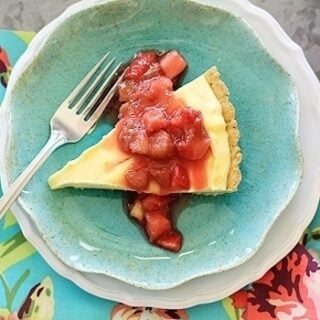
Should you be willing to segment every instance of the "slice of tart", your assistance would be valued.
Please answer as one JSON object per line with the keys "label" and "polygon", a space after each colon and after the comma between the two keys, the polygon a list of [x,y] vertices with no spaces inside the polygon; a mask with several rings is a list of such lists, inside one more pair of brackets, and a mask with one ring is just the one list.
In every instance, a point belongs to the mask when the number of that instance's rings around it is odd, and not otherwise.
{"label": "slice of tart", "polygon": [[86,150],[76,159],[69,162],[49,178],[49,184],[52,189],[68,187],[83,188],[116,189],[137,192],[135,199],[128,206],[130,215],[143,227],[151,243],[175,252],[179,251],[182,245],[182,235],[173,225],[171,214],[171,205],[180,193],[198,193],[212,195],[236,191],[241,179],[239,165],[241,161],[241,152],[238,145],[239,135],[234,108],[229,100],[229,92],[215,66],[211,68],[194,80],[174,91],[174,87],[188,64],[176,50],[160,54],[154,51],[145,51],[137,54],[126,70],[122,82],[119,86],[119,120],[114,128],[95,145]]}
{"label": "slice of tart", "polygon": [[[161,152],[166,152],[166,150],[157,150],[155,142],[146,152],[153,154],[150,160],[140,149],[149,135],[135,135],[130,151],[121,147],[119,141],[119,129],[121,122],[99,142],[82,153],[78,158],[67,163],[64,167],[49,178],[49,184],[52,189],[68,187],[130,190],[161,195],[172,193],[202,193],[213,194],[236,191],[241,178],[239,167],[241,159],[241,153],[238,146],[239,134],[234,109],[230,102],[228,89],[220,79],[217,69],[213,67],[196,79],[185,85],[173,93],[174,97],[189,107],[185,114],[182,110],[179,115],[180,106],[176,107],[175,117],[171,117],[171,121],[182,122],[181,126],[189,130],[187,122],[191,120],[191,126],[198,123],[199,111],[203,119],[203,126],[209,139],[209,147],[201,158],[193,159],[192,152],[198,148],[201,141],[194,138],[194,145],[180,147],[180,154],[187,153],[181,159],[171,151],[172,157],[161,156]],[[161,112],[150,110],[145,117],[151,117],[148,128],[152,131],[151,139],[160,141],[169,138],[160,121],[166,122]],[[132,125],[132,130],[139,130],[135,126],[136,118],[126,126]],[[130,153],[135,148],[139,153]],[[170,149],[175,148],[170,144]],[[161,129],[157,130],[156,126]]]}

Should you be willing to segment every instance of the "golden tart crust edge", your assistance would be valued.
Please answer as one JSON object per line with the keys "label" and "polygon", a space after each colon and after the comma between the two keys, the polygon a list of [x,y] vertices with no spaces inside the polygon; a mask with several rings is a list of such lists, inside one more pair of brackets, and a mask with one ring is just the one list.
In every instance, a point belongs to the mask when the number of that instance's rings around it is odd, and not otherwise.
{"label": "golden tart crust edge", "polygon": [[222,114],[225,120],[226,124],[226,130],[228,134],[229,145],[230,149],[230,167],[227,182],[227,191],[231,192],[236,191],[240,182],[242,177],[240,169],[240,165],[242,158],[242,153],[239,145],[240,134],[238,128],[238,124],[235,118],[235,109],[229,99],[230,94],[228,89],[224,82],[220,79],[220,74],[216,67],[212,67],[204,76],[211,87],[220,103],[222,108]]}

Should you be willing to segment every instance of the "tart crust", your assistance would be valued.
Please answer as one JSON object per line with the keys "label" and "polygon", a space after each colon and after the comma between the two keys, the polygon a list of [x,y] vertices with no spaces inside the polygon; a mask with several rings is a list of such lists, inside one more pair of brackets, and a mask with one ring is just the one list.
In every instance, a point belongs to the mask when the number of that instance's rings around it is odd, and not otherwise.
{"label": "tart crust", "polygon": [[215,66],[206,72],[205,77],[215,94],[221,105],[222,109],[222,114],[225,120],[226,124],[226,130],[228,134],[228,138],[230,150],[230,167],[227,182],[227,191],[230,192],[236,191],[240,182],[242,177],[240,169],[240,165],[242,158],[242,154],[239,145],[240,134],[238,128],[238,124],[235,118],[235,109],[229,99],[230,94],[228,89],[224,82],[220,79],[220,73]]}

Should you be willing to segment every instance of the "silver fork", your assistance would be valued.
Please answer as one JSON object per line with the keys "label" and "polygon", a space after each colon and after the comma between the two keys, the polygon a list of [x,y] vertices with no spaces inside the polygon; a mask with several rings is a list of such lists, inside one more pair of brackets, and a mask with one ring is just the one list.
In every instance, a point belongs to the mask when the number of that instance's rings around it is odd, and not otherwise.
{"label": "silver fork", "polygon": [[[93,126],[102,114],[105,108],[110,102],[117,90],[117,87],[123,76],[118,77],[117,81],[113,84],[113,81],[121,65],[121,63],[110,71],[115,61],[115,58],[110,59],[110,53],[107,53],[93,68],[84,78],[61,105],[53,116],[50,122],[50,126],[51,132],[50,137],[44,147],[29,165],[8,189],[0,200],[0,220],[18,197],[34,174],[55,150],[62,145],[68,143],[74,143],[80,140]],[[104,98],[102,100],[102,94],[109,88],[110,88]]]}

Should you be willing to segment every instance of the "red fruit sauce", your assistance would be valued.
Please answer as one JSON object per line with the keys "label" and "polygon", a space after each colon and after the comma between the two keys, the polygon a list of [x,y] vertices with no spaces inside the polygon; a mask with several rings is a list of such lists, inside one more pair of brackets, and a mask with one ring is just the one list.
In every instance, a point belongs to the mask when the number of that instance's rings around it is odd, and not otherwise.
{"label": "red fruit sauce", "polygon": [[173,226],[169,208],[174,197],[166,194],[187,191],[190,187],[190,177],[187,170],[192,167],[197,169],[197,182],[200,186],[205,182],[204,162],[210,153],[210,140],[204,127],[202,114],[198,111],[189,107],[183,102],[175,97],[173,93],[174,85],[187,67],[187,63],[176,50],[161,54],[155,51],[143,51],[136,54],[126,70],[122,82],[119,86],[119,100],[122,104],[119,111],[119,121],[116,126],[117,140],[120,148],[134,158],[134,162],[125,175],[128,187],[140,193],[147,191],[150,182],[156,182],[160,187],[162,196],[141,194],[135,201],[141,201],[144,218],[140,223],[144,227],[150,242],[169,250],[176,252],[180,250],[182,243],[182,236]]}

